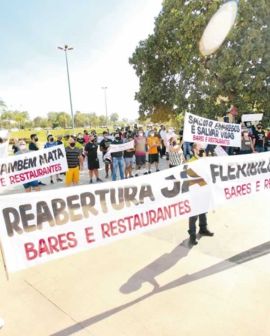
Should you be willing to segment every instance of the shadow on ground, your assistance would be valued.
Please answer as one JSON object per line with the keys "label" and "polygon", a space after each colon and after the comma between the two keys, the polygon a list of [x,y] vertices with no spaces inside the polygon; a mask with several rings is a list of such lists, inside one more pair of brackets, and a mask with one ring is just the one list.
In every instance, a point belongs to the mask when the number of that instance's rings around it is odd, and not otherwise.
{"label": "shadow on ground", "polygon": [[[142,301],[147,299],[152,296],[170,289],[195,281],[202,279],[247,262],[266,255],[270,253],[270,241],[240,253],[230,258],[194,273],[185,275],[165,285],[160,287],[155,279],[156,276],[175,265],[178,261],[189,253],[190,248],[186,246],[186,241],[183,241],[180,245],[175,248],[171,253],[164,255],[134,274],[119,290],[123,293],[129,293],[135,291],[140,288],[141,284],[146,281],[153,285],[153,291],[127,303],[106,311],[75,324],[50,336],[66,336],[71,335],[79,331],[105,319]],[[160,264],[164,262],[164,266]]]}

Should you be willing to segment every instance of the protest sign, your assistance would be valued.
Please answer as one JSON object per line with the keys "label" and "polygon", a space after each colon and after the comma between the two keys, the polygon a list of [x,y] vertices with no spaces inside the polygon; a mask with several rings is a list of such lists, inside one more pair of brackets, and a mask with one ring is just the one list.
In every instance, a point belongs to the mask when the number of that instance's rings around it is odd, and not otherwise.
{"label": "protest sign", "polygon": [[67,171],[67,166],[66,155],[65,150],[63,144],[58,146],[52,147],[41,150],[27,152],[23,154],[13,156],[0,159],[0,189],[10,186],[13,186],[27,183],[31,181]]}
{"label": "protest sign", "polygon": [[134,140],[121,144],[110,144],[110,146],[108,150],[111,153],[123,151],[133,148],[134,148]]}
{"label": "protest sign", "polygon": [[155,229],[182,219],[205,212],[227,203],[253,196],[257,193],[270,192],[270,153],[262,153],[239,156],[205,158],[173,168],[149,175],[131,179],[92,185],[88,185],[28,194],[27,198],[22,194],[17,195],[15,201],[12,195],[3,196],[0,200],[0,235],[8,272],[13,272],[51,260],[77,253],[84,250],[107,244],[113,241],[129,237],[139,233]]}
{"label": "protest sign", "polygon": [[254,114],[243,114],[241,118],[242,122],[246,122],[261,121],[263,117],[263,114],[261,113],[256,113]]}
{"label": "protest sign", "polygon": [[197,142],[218,145],[232,147],[241,147],[241,125],[216,121],[197,116],[187,112],[185,116],[183,139],[186,142]]}

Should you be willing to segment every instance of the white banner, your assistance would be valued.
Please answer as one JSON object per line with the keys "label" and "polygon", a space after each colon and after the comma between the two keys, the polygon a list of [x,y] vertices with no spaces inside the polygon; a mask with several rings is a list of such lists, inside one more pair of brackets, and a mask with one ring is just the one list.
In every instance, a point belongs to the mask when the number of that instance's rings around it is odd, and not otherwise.
{"label": "white banner", "polygon": [[261,121],[263,117],[263,114],[261,113],[258,113],[254,114],[243,114],[241,118],[242,122],[248,122],[257,121]]}
{"label": "white banner", "polygon": [[108,152],[112,153],[117,152],[124,151],[129,149],[134,148],[134,140],[131,141],[126,143],[120,144],[110,144],[110,148],[109,146]]}
{"label": "white banner", "polygon": [[149,175],[126,180],[47,191],[17,195],[15,200],[13,195],[1,196],[0,201],[0,236],[8,271],[13,272],[88,249],[106,244],[116,240],[126,238],[142,232],[155,229],[184,218],[209,211],[222,204],[249,197],[257,193],[270,192],[270,153],[235,156],[205,158],[173,168]]}
{"label": "white banner", "polygon": [[186,142],[198,142],[217,145],[231,147],[241,147],[241,125],[237,124],[227,123],[216,121],[197,116],[190,113],[186,112],[184,125],[183,140]]}
{"label": "white banner", "polygon": [[53,147],[44,149],[36,151],[31,151],[24,154],[17,155],[0,159],[0,190],[5,187],[18,185],[27,183],[31,181],[57,174],[67,171],[67,163],[65,149],[63,145]]}

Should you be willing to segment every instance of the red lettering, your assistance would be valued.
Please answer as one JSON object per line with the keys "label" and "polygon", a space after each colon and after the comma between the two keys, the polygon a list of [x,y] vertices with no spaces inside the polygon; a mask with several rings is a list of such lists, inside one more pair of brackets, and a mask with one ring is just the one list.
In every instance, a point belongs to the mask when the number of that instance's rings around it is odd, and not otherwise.
{"label": "red lettering", "polygon": [[88,227],[86,228],[85,229],[85,234],[87,243],[91,243],[95,242],[95,239],[93,238],[94,234],[93,231],[93,227]]}
{"label": "red lettering", "polygon": [[103,238],[110,237],[110,232],[109,234],[110,230],[110,225],[107,223],[103,223],[102,225],[101,223],[102,237]]}
{"label": "red lettering", "polygon": [[24,246],[27,260],[32,260],[36,258],[38,254],[37,249],[36,251],[35,247],[33,243],[25,243]]}

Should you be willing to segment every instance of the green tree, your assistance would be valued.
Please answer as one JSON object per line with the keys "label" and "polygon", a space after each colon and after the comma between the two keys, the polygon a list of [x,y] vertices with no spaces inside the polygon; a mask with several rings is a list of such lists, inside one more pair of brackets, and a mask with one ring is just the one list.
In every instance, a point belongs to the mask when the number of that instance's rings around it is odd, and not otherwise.
{"label": "green tree", "polygon": [[114,124],[118,122],[119,118],[119,117],[118,113],[112,113],[110,116],[110,121]]}
{"label": "green tree", "polygon": [[[237,106],[240,114],[254,111],[270,114],[270,26],[270,7],[265,0],[240,0],[237,22],[220,49],[213,55],[206,57],[199,55],[198,43],[209,20],[223,2],[223,0],[164,0],[162,10],[156,19],[154,33],[145,40],[140,42],[130,60],[140,81],[140,87],[135,96],[140,105],[140,115],[141,119],[149,117],[154,121],[161,121],[170,119],[186,111],[212,118],[223,115],[231,105]],[[228,98],[220,101],[220,96]]]}

